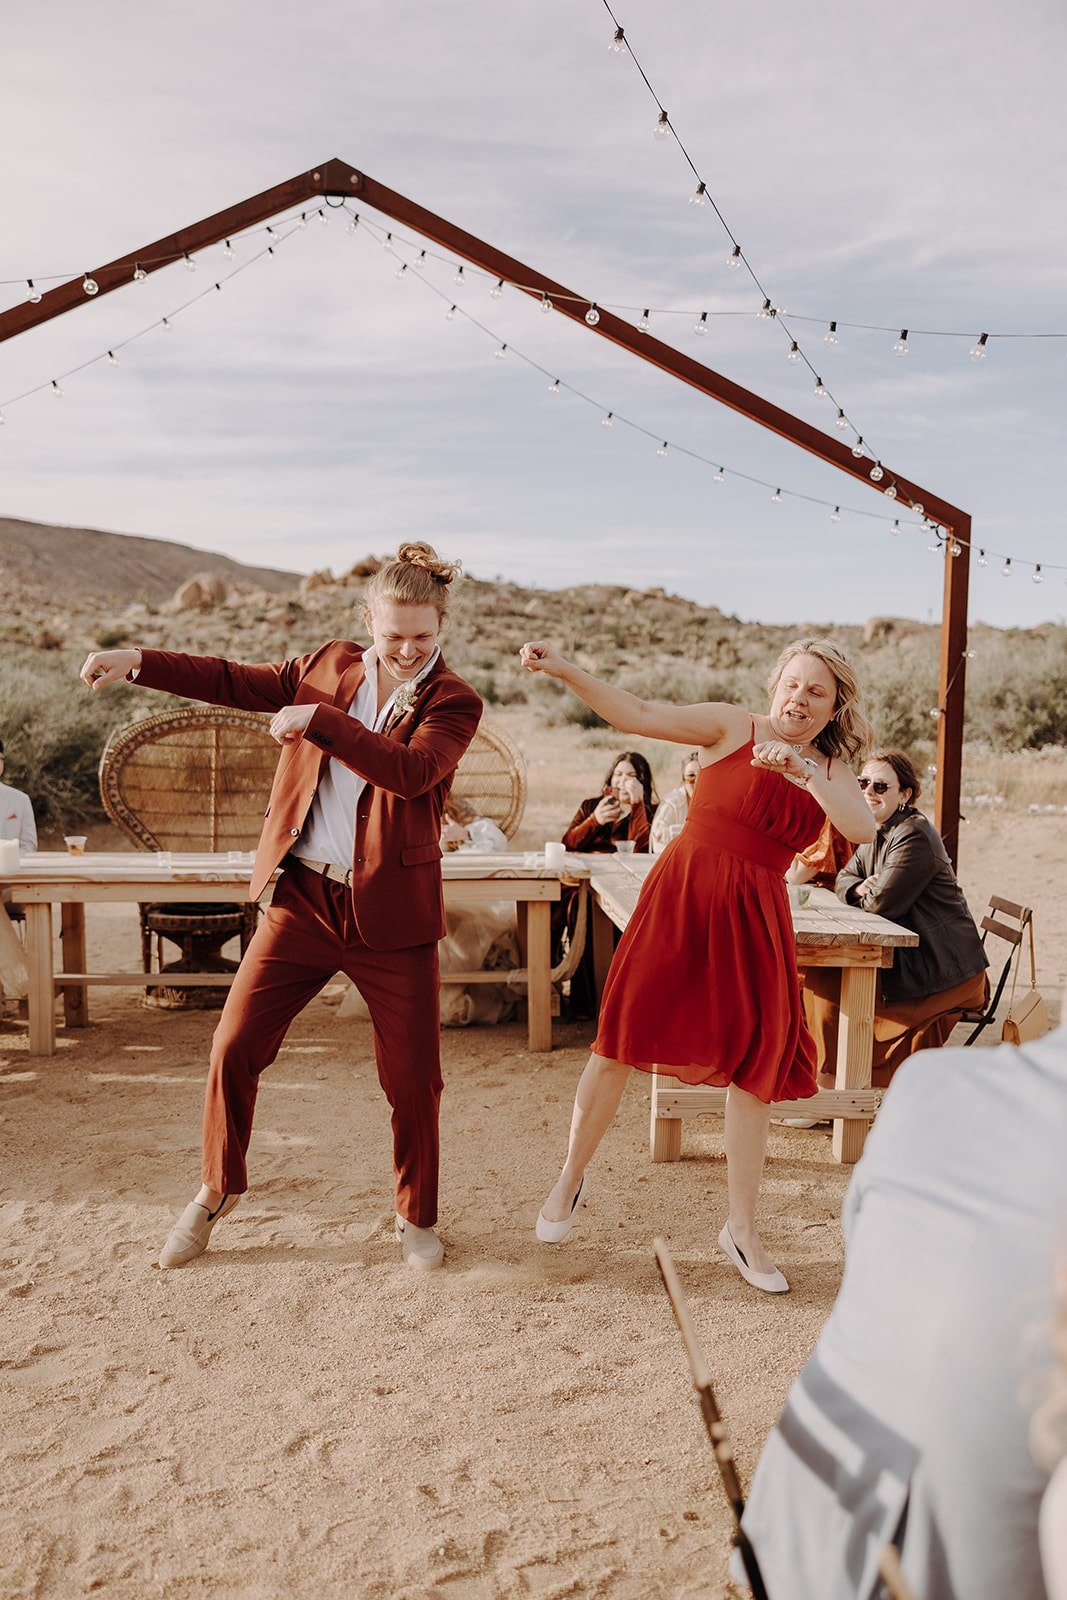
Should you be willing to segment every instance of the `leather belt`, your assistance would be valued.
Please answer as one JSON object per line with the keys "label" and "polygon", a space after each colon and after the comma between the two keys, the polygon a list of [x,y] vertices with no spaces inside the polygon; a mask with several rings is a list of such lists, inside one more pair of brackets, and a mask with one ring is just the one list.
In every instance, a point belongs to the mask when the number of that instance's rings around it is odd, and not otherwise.
{"label": "leather belt", "polygon": [[310,870],[318,875],[350,887],[352,880],[352,868],[344,869],[336,864],[307,858],[290,853],[286,857],[287,862],[292,862]]}

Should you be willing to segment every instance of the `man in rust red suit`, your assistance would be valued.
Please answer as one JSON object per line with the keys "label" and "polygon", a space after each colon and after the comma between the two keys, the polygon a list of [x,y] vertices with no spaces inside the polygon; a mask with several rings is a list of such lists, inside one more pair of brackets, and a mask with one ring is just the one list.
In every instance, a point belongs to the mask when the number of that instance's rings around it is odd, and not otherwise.
{"label": "man in rust red suit", "polygon": [[205,1250],[212,1229],[247,1189],[246,1158],[260,1073],[274,1060],[292,1019],[340,969],[356,983],[371,1012],[379,1078],[392,1110],[397,1234],[408,1264],[433,1268],[444,1258],[437,1236],[440,1072],[438,942],[445,932],[440,865],[440,817],[457,763],[475,734],[483,706],[474,690],[445,666],[438,643],[456,567],[440,562],[428,545],[410,544],[378,571],[368,587],[364,617],[374,642],[369,650],[342,640],[281,664],[253,665],[147,649],[91,653],[81,675],[96,690],[123,679],[211,703],[273,713],[271,731],[282,747],[251,880],[251,897],[258,898],[281,866],[271,905],[239,968],[214,1036],[204,1110],[202,1187],[171,1232],[159,1262],[166,1267],[181,1266]]}

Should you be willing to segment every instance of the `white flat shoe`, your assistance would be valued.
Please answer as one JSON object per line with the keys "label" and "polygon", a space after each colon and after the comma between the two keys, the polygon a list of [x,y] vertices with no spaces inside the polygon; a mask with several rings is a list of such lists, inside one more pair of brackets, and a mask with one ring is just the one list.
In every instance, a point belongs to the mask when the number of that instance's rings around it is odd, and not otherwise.
{"label": "white flat shoe", "polygon": [[734,1242],[727,1223],[719,1235],[718,1242],[719,1247],[749,1284],[764,1292],[774,1294],[789,1292],[789,1282],[777,1268],[768,1273],[760,1273],[753,1270],[748,1264],[744,1256]]}
{"label": "white flat shoe", "polygon": [[197,1201],[190,1202],[171,1231],[159,1258],[159,1267],[166,1269],[179,1267],[194,1259],[206,1250],[214,1225],[232,1211],[241,1199],[241,1194],[225,1195],[214,1213]]}
{"label": "white flat shoe", "polygon": [[539,1211],[535,1226],[536,1238],[543,1243],[555,1244],[562,1242],[570,1234],[579,1204],[582,1200],[586,1183],[584,1175],[574,1199],[569,1215],[560,1221],[550,1221]]}
{"label": "white flat shoe", "polygon": [[395,1234],[401,1245],[402,1255],[405,1264],[421,1270],[431,1270],[442,1266],[444,1259],[444,1249],[433,1228],[421,1228],[395,1214]]}

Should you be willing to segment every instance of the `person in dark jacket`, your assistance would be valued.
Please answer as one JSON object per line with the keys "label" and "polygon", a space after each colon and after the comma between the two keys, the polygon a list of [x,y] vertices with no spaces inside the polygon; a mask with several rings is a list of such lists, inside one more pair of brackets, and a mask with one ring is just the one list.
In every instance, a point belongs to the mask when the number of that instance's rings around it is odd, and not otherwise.
{"label": "person in dark jacket", "polygon": [[[988,1000],[987,957],[939,833],[916,805],[921,791],[916,769],[907,754],[888,748],[869,757],[858,780],[878,827],[874,843],[861,845],[837,876],[835,892],[845,904],[884,916],[919,935],[918,947],[896,949],[893,967],[881,972],[874,1023],[873,1084],[884,1088],[902,1062],[920,1048],[938,1048],[946,1042],[962,1012],[982,1009]],[[816,1043],[823,1086],[832,1088],[837,1049],[841,969],[808,968],[803,976],[806,1021]]]}

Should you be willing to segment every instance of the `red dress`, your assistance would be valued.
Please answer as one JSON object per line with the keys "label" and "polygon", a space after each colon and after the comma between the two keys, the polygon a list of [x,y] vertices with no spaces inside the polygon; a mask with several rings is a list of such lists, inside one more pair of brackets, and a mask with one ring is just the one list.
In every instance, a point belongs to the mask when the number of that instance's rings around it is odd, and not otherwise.
{"label": "red dress", "polygon": [[812,795],[777,772],[751,766],[753,740],[700,772],[685,827],[657,859],[613,959],[603,995],[594,1052],[648,1071],[655,1065],[686,1083],[722,1086],[734,1082],[763,1101],[808,1097],[816,1092],[815,1046],[804,1024],[791,915],[784,875],[795,853],[816,840],[825,816]]}

